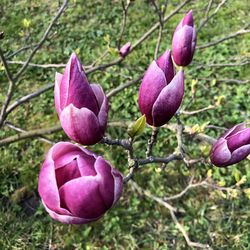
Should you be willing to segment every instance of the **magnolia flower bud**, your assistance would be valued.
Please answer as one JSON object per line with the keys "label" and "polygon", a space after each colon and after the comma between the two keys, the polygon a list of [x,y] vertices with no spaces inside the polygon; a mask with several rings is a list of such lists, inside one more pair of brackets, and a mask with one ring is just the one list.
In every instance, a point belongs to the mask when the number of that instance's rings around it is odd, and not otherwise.
{"label": "magnolia flower bud", "polygon": [[63,73],[65,74],[56,73],[55,92],[54,91],[55,101],[55,105],[62,127],[69,138],[79,143],[86,145],[94,144],[101,140],[104,134],[106,128],[108,115],[108,101],[100,85],[96,84],[89,84],[81,64],[75,53],[73,53],[70,58]]}
{"label": "magnolia flower bud", "polygon": [[239,162],[247,157],[250,153],[250,128],[247,128],[245,123],[241,123],[228,130],[221,138],[219,138],[213,146],[210,155],[211,162],[215,165],[219,167],[225,167]]}
{"label": "magnolia flower bud", "polygon": [[132,43],[128,42],[120,48],[119,52],[120,56],[124,58],[125,57],[127,56],[130,51],[131,45],[131,44]]}
{"label": "magnolia flower bud", "polygon": [[52,147],[49,151],[40,172],[38,184],[38,190],[45,208],[52,218],[60,222],[68,224],[84,224],[98,219],[109,209],[115,204],[120,197],[122,192],[123,182],[122,175],[100,156],[98,156],[84,148],[72,144],[67,142],[59,142]]}
{"label": "magnolia flower bud", "polygon": [[157,61],[153,61],[150,65],[145,74],[140,87],[138,101],[140,110],[142,114],[145,114],[147,123],[153,126],[158,127],[163,125],[167,123],[173,116],[179,108],[183,98],[184,92],[184,73],[182,69],[175,75],[175,73],[170,51],[168,49]]}
{"label": "magnolia flower bud", "polygon": [[192,60],[195,49],[196,43],[196,30],[194,26],[194,23],[192,14],[192,10],[190,10],[181,21],[177,27],[174,33],[172,41],[172,52],[174,61],[176,65],[181,66],[186,66],[190,64]]}

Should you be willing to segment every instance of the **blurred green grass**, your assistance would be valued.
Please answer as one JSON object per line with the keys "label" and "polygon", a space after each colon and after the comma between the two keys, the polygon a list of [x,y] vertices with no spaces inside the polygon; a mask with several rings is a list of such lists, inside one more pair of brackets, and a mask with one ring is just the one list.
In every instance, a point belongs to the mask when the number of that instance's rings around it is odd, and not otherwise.
{"label": "blurred green grass", "polygon": [[[13,195],[24,186],[27,190],[27,198],[37,193],[37,179],[39,170],[49,146],[41,141],[29,139],[0,148],[0,202],[0,249],[93,249],[187,249],[184,238],[176,228],[167,210],[155,203],[138,195],[130,186],[126,186],[120,202],[99,221],[89,225],[77,226],[62,225],[51,220],[40,203],[34,214],[27,213],[27,204],[22,204],[23,198],[13,200]],[[183,106],[188,110],[194,110],[215,104],[221,98],[221,103],[214,109],[191,116],[182,115],[181,118],[187,126],[201,125],[207,122],[213,125],[229,127],[236,123],[249,120],[249,84],[231,84],[219,79],[249,79],[249,65],[217,68],[207,67],[196,69],[197,65],[237,61],[250,56],[250,35],[246,34],[203,50],[197,50],[193,62],[186,71],[186,91]],[[250,160],[246,160],[227,169],[212,168],[212,180],[227,186],[235,185],[245,175],[246,181],[240,186],[240,190],[235,196],[201,188],[192,190],[181,199],[172,203],[177,207],[184,208],[186,213],[178,217],[192,240],[210,244],[215,249],[250,249],[249,223],[249,198],[245,192],[250,185]],[[108,43],[111,48],[115,48],[117,35],[120,30],[122,8],[119,1],[76,0],[70,2],[69,7],[60,19],[48,40],[34,58],[32,62],[41,64],[54,63],[66,63],[72,51],[76,51],[84,65],[89,65],[107,49]],[[58,7],[58,1],[21,0],[17,1],[1,0],[1,29],[5,34],[5,39],[1,41],[1,46],[7,55],[28,44],[37,43]],[[157,165],[148,165],[135,175],[135,179],[138,184],[159,196],[167,196],[180,192],[185,186],[191,173],[197,179],[204,178],[211,167],[200,162],[189,169],[182,162],[172,162],[161,172]],[[157,31],[133,52],[121,65],[90,74],[88,78],[92,82],[99,82],[106,91],[141,75],[153,59],[157,36]],[[198,45],[205,44],[239,30],[249,21],[248,0],[229,0],[218,13],[198,34]],[[53,94],[52,90],[18,108],[7,119],[26,130],[55,125],[58,121],[54,107]],[[153,6],[147,1],[138,0],[133,2],[129,11],[128,22],[122,43],[129,41],[134,42],[157,21]],[[140,116],[137,103],[139,81],[135,86],[130,87],[111,99],[109,121],[135,120]],[[54,81],[55,69],[45,69],[29,67],[14,95],[13,100]],[[208,2],[203,0],[190,2],[183,10],[166,24],[160,49],[161,53],[171,46],[172,33],[185,12],[192,8],[196,24],[202,19]],[[98,145],[90,148],[101,154],[123,173],[127,172],[126,153],[117,148]],[[155,155],[163,156],[173,152],[176,146],[175,134],[163,129],[159,132],[159,141],[153,150]],[[198,144],[186,136],[185,143],[189,155],[194,158],[207,157],[210,147],[203,143]],[[148,128],[135,145],[137,155],[143,158],[146,142],[151,132]],[[109,127],[107,133],[116,138],[127,137],[125,128]],[[4,72],[1,68],[0,73],[1,88],[0,101],[2,102],[8,87]],[[0,132],[0,139],[16,133],[5,126]],[[221,130],[205,128],[205,134],[215,137],[220,136]],[[68,139],[62,131],[48,137],[56,141]],[[25,60],[30,53],[24,51],[12,60]],[[192,83],[197,80],[194,100],[190,104]],[[167,14],[178,5],[179,1],[169,1]],[[102,63],[112,60],[116,55],[111,53]],[[11,69],[14,73],[20,66],[11,64]]]}

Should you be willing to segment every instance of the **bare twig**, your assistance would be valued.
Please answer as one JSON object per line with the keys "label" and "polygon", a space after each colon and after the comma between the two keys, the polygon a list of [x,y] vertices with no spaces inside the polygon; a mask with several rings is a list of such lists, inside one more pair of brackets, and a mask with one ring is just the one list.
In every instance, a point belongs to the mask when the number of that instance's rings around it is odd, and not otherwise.
{"label": "bare twig", "polygon": [[[23,129],[18,127],[11,123],[7,121],[5,121],[5,125],[14,130],[18,132],[22,132],[27,133],[27,131]],[[56,143],[54,142],[53,141],[49,139],[44,136],[38,136],[37,138],[42,141],[53,145],[54,144]]]}
{"label": "bare twig", "polygon": [[110,91],[107,95],[108,98],[110,98],[114,96],[118,93],[122,91],[124,89],[139,82],[142,78],[141,76],[124,84],[119,85],[119,86],[111,90]]}
{"label": "bare twig", "polygon": [[224,78],[220,78],[222,79],[214,78],[199,77],[196,79],[201,80],[205,80],[209,81],[216,80],[216,82],[224,82],[228,84],[246,84],[250,82],[250,80],[246,79],[248,80],[232,79]]}
{"label": "bare twig", "polygon": [[156,196],[155,196],[148,191],[143,189],[139,185],[134,182],[132,182],[132,186],[142,195],[144,195],[149,198],[168,209],[172,218],[172,219],[176,226],[182,234],[185,239],[188,246],[190,247],[194,247],[204,249],[208,249],[210,248],[209,245],[191,241],[187,233],[184,228],[177,219],[176,215],[175,214],[178,210],[174,207],[162,199]]}
{"label": "bare twig", "polygon": [[199,27],[197,28],[197,32],[199,32],[207,22],[215,16],[220,9],[227,1],[228,0],[223,0],[220,2],[215,10],[210,16],[208,15],[210,11],[212,6],[213,0],[210,0],[207,7],[205,15],[205,17],[200,23]]}
{"label": "bare twig", "polygon": [[9,85],[6,97],[4,102],[3,103],[0,115],[0,129],[3,124],[5,117],[5,113],[9,103],[12,97],[15,85],[15,82],[12,76],[8,67],[8,65],[1,49],[0,50],[0,57],[4,67],[6,74],[7,77],[9,82]]}
{"label": "bare twig", "polygon": [[54,87],[54,84],[48,84],[47,86],[43,87],[40,89],[32,93],[22,97],[11,104],[6,111],[6,116],[11,112],[17,107],[22,104],[25,103],[30,100],[36,97],[50,89]]}
{"label": "bare twig", "polygon": [[209,105],[209,106],[204,108],[192,111],[181,110],[180,113],[181,114],[188,115],[192,115],[196,114],[209,110],[216,108],[216,106],[214,105]]}
{"label": "bare twig", "polygon": [[159,24],[159,32],[157,42],[155,49],[154,57],[155,61],[157,59],[159,50],[162,37],[163,30],[164,26],[164,22],[163,19],[167,8],[168,0],[166,0],[163,6],[163,10],[161,10],[161,8],[157,6],[156,2],[154,1],[156,0],[152,0],[152,2],[155,8],[156,13],[158,14],[159,22],[160,26]]}
{"label": "bare twig", "polygon": [[128,140],[124,139],[113,139],[106,137],[104,137],[100,142],[100,143],[110,145],[117,145],[122,147],[127,150],[131,149],[130,148],[130,144]]}
{"label": "bare twig", "polygon": [[[65,64],[41,64],[29,63],[28,66],[36,67],[41,68],[63,68],[67,65]],[[9,65],[10,64],[18,64],[23,65],[27,62],[21,61],[7,61]]]}
{"label": "bare twig", "polygon": [[118,42],[117,43],[118,49],[120,49],[121,45],[122,38],[125,30],[127,19],[128,9],[130,5],[130,0],[129,2],[128,0],[126,5],[124,0],[122,0],[122,2],[123,16],[121,28],[120,34],[118,38]]}
{"label": "bare twig", "polygon": [[48,27],[43,35],[43,36],[39,42],[36,46],[32,51],[25,63],[18,72],[15,77],[14,79],[16,82],[25,71],[31,61],[33,57],[36,53],[41,47],[46,40],[51,30],[56,22],[62,14],[66,7],[67,7],[68,1],[69,0],[64,0],[63,4],[62,5],[59,9],[57,13],[53,19],[52,20]]}
{"label": "bare twig", "polygon": [[152,127],[152,131],[150,139],[148,141],[146,153],[146,158],[150,157],[152,153],[153,146],[157,138],[158,132],[159,132],[159,128],[155,127]]}
{"label": "bare twig", "polygon": [[19,141],[24,139],[33,138],[39,137],[47,134],[51,134],[59,131],[63,129],[61,127],[60,125],[56,125],[56,126],[48,128],[38,129],[32,130],[25,132],[12,136],[8,137],[4,139],[0,140],[0,146],[8,145],[8,144]]}
{"label": "bare twig", "polygon": [[197,46],[196,49],[204,49],[209,47],[214,46],[225,41],[236,37],[242,35],[246,34],[250,32],[250,30],[244,29],[244,28],[242,29],[237,31],[224,37],[219,39],[203,45]]}
{"label": "bare twig", "polygon": [[[38,45],[34,44],[32,45],[25,46],[19,49],[11,54],[7,56],[7,54],[5,57],[7,60],[11,58],[24,51],[32,48]],[[9,60],[8,63],[10,63]]]}

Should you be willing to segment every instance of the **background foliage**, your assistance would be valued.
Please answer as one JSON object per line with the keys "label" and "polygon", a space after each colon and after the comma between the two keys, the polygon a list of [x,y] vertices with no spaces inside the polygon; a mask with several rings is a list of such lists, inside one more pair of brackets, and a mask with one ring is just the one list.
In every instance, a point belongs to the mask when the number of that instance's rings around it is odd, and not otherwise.
{"label": "background foliage", "polygon": [[[39,170],[50,145],[35,139],[29,139],[0,148],[0,225],[0,249],[7,249],[127,249],[187,249],[184,238],[176,228],[167,210],[137,193],[130,185],[126,185],[120,202],[99,221],[89,225],[77,226],[69,226],[60,224],[51,220],[37,198],[37,179]],[[208,175],[221,186],[239,185],[235,192],[229,193],[217,190],[200,188],[190,190],[183,198],[175,201],[174,205],[186,211],[178,216],[192,240],[210,244],[215,249],[250,249],[249,219],[250,179],[250,166],[249,160],[225,169],[216,168],[199,162],[188,169],[182,162],[171,162],[164,171],[157,164],[148,165],[135,175],[135,181],[142,187],[161,197],[172,195],[181,191],[186,186],[191,173],[198,180],[204,178]],[[249,64],[241,66],[211,67],[206,65],[211,64],[238,62],[250,58],[250,35],[246,34],[208,48],[197,50],[192,65],[186,70],[184,110],[195,110],[212,105],[217,105],[214,109],[194,115],[180,115],[186,126],[199,127],[205,124],[228,127],[240,122],[249,120],[249,83],[238,84],[227,79],[249,80]],[[60,19],[46,43],[36,55],[32,62],[41,64],[56,63],[66,63],[72,51],[76,51],[84,65],[88,65],[95,61],[107,48],[110,54],[99,62],[107,62],[117,57],[116,40],[121,27],[122,11],[120,2],[113,0],[77,0],[71,1],[67,10]],[[1,28],[5,34],[5,39],[0,42],[7,56],[25,45],[37,43],[58,7],[60,1],[14,0],[1,0],[0,12]],[[106,91],[141,75],[153,59],[157,36],[157,31],[133,52],[121,65],[88,75],[89,81],[100,83]],[[218,13],[198,34],[198,45],[205,44],[241,29],[249,21],[248,0],[229,0]],[[17,109],[9,116],[8,120],[26,130],[53,126],[58,122],[51,90]],[[122,43],[129,41],[134,42],[156,22],[158,18],[150,1],[135,0],[129,9],[127,25]],[[139,82],[110,99],[109,121],[129,121],[137,119],[140,115],[137,103]],[[55,69],[44,69],[30,66],[14,95],[15,99],[54,81]],[[196,25],[204,17],[207,1],[192,1],[181,11],[165,24],[160,53],[171,46],[171,38],[176,25],[187,10],[192,9]],[[101,154],[122,172],[127,174],[127,165],[126,154],[119,148],[98,145],[91,148]],[[170,130],[162,129],[159,134],[159,138],[154,150],[155,155],[164,156],[172,153],[177,144],[175,136]],[[192,158],[207,157],[210,149],[208,144],[195,142],[187,135],[184,142],[188,153]],[[138,139],[135,145],[137,155],[143,157],[150,130],[149,129]],[[114,138],[123,138],[127,136],[125,127],[109,127],[107,133]],[[3,67],[0,67],[0,78],[1,84],[0,101],[3,101],[7,88]],[[223,131],[205,125],[204,132],[213,137],[218,137]],[[68,140],[63,131],[49,136],[53,141]],[[6,126],[0,132],[1,139],[16,133]],[[25,61],[28,53],[24,52],[11,59],[17,61]],[[169,1],[167,14],[177,6],[178,1]],[[14,71],[21,65],[13,64],[10,69]],[[195,94],[192,100],[192,90]]]}

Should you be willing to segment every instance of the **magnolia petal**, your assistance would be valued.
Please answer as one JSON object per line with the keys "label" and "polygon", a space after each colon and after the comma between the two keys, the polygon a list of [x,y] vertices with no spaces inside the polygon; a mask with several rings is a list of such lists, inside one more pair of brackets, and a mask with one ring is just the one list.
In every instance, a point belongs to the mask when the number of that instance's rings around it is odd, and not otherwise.
{"label": "magnolia petal", "polygon": [[152,108],[158,96],[162,90],[167,84],[165,75],[164,73],[159,67],[155,61],[153,61],[150,65],[143,78],[139,91],[139,96],[138,101],[140,110],[142,114],[145,114],[146,118],[148,124],[153,125],[152,112]]}
{"label": "magnolia petal", "polygon": [[231,159],[229,165],[231,165],[239,162],[247,157],[250,153],[250,144],[246,145],[245,145],[235,150],[232,154]]}
{"label": "magnolia petal", "polygon": [[243,122],[243,123],[238,124],[231,128],[226,131],[222,137],[225,138],[226,138],[233,135],[242,130],[246,128],[246,123]]}
{"label": "magnolia petal", "polygon": [[227,165],[231,158],[231,153],[229,149],[228,150],[227,142],[224,138],[220,138],[218,143],[216,143],[215,148],[212,149],[212,152],[210,156],[211,162],[215,165],[219,167],[223,167]]}
{"label": "magnolia petal", "polygon": [[55,106],[58,116],[60,116],[60,114],[62,110],[61,111],[60,100],[60,86],[62,79],[63,75],[59,73],[56,72],[55,79],[54,95]]}
{"label": "magnolia petal", "polygon": [[86,218],[93,219],[97,218],[104,214],[108,208],[104,202],[102,197],[100,193],[98,179],[92,176],[84,176],[70,181],[64,184],[59,190],[61,201],[62,206],[69,210],[73,214],[78,217],[82,217]]}
{"label": "magnolia petal", "polygon": [[250,128],[246,128],[242,130],[237,132],[232,135],[228,137],[227,138],[228,147],[231,152],[242,146],[249,144],[250,144]]}
{"label": "magnolia petal", "polygon": [[185,16],[182,20],[182,26],[187,25],[192,27],[194,26],[194,22],[192,12],[192,10],[190,10]]}
{"label": "magnolia petal", "polygon": [[179,108],[183,98],[184,92],[184,74],[183,70],[180,70],[173,79],[161,92],[154,104],[153,107],[152,111],[153,123],[154,126],[161,126],[168,122],[173,116]]}
{"label": "magnolia petal", "polygon": [[38,190],[39,194],[46,205],[49,208],[58,213],[61,213],[69,215],[71,213],[65,209],[61,208],[59,195],[55,174],[55,168],[54,163],[51,156],[53,147],[48,153],[40,171],[38,183]]}
{"label": "magnolia petal", "polygon": [[81,64],[75,53],[72,54],[66,66],[60,86],[60,97],[61,109],[63,109],[70,104],[74,104],[73,105],[78,108],[82,108],[84,107],[89,109],[98,115],[98,105],[94,94],[89,84]]}
{"label": "magnolia petal", "polygon": [[160,69],[161,68],[164,73],[166,78],[167,84],[170,83],[173,78],[175,74],[175,71],[171,56],[171,54],[170,50],[166,50],[158,59],[156,62]]}
{"label": "magnolia petal", "polygon": [[172,53],[174,61],[178,66],[186,66],[192,61],[193,53],[192,45],[193,39],[193,27],[185,25],[182,28],[175,32],[173,37],[172,44]]}
{"label": "magnolia petal", "polygon": [[119,171],[113,168],[111,171],[112,174],[114,179],[114,198],[113,205],[118,201],[122,194],[123,188],[123,178]]}
{"label": "magnolia petal", "polygon": [[67,224],[84,224],[89,223],[98,219],[99,218],[91,219],[87,219],[74,216],[65,214],[60,214],[55,212],[48,208],[43,200],[42,201],[42,202],[46,210],[53,219],[62,223]]}
{"label": "magnolia petal", "polygon": [[92,84],[90,85],[96,97],[98,103],[99,109],[98,117],[99,123],[100,126],[103,131],[103,134],[106,129],[107,124],[109,107],[108,102],[107,96],[105,94],[102,88],[99,84]]}
{"label": "magnolia petal", "polygon": [[102,139],[103,135],[102,130],[101,132],[98,120],[94,113],[90,110],[86,108],[84,108],[78,109],[71,104],[63,110],[60,116],[61,125],[65,132],[69,137],[71,139],[75,141],[84,145],[91,145],[96,143]]}

